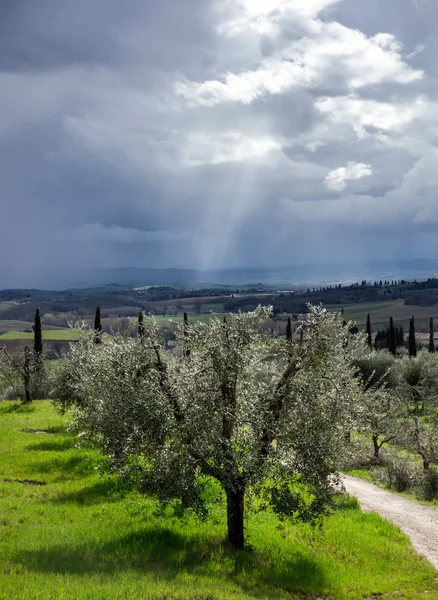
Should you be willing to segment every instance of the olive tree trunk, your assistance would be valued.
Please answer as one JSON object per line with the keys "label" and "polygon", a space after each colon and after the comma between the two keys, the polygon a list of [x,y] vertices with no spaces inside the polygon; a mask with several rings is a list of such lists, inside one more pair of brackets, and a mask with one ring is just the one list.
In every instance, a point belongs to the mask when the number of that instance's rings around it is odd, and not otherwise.
{"label": "olive tree trunk", "polygon": [[245,491],[244,487],[238,487],[240,488],[226,490],[227,504],[227,515],[228,537],[228,541],[234,550],[239,550],[244,548],[244,501]]}
{"label": "olive tree trunk", "polygon": [[378,464],[380,463],[380,446],[378,442],[378,435],[374,434],[373,434],[372,438],[374,450],[374,456],[373,458],[375,463]]}

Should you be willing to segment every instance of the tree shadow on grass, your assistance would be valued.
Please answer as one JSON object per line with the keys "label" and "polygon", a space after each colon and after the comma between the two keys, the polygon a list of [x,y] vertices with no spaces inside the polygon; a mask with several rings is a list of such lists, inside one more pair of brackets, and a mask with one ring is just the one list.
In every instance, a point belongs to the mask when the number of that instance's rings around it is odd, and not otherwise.
{"label": "tree shadow on grass", "polygon": [[75,441],[72,439],[65,439],[63,440],[56,440],[52,442],[43,442],[32,444],[26,445],[26,450],[35,451],[54,451],[58,452],[62,451],[69,450],[75,447]]}
{"label": "tree shadow on grass", "polygon": [[73,492],[68,492],[60,494],[51,501],[58,503],[77,503],[85,506],[119,502],[122,499],[131,491],[130,488],[119,485],[111,479],[104,479],[92,485],[84,487],[80,490]]}
{"label": "tree shadow on grass", "polygon": [[216,580],[219,587],[225,579],[256,597],[277,597],[275,589],[287,592],[318,593],[324,588],[326,574],[316,558],[309,554],[297,552],[290,560],[283,560],[279,563],[268,556],[255,551],[234,552],[225,544],[207,539],[188,537],[166,528],[154,527],[131,533],[102,544],[90,542],[80,545],[55,545],[35,550],[23,550],[15,554],[14,560],[33,572],[81,575],[101,573],[113,575],[124,570],[134,570],[157,579],[170,582],[184,574]]}
{"label": "tree shadow on grass", "polygon": [[33,474],[52,476],[52,481],[67,481],[87,476],[95,472],[96,462],[96,458],[85,455],[79,451],[72,450],[71,455],[54,455],[44,460],[37,460],[29,465],[29,471]]}
{"label": "tree shadow on grass", "polygon": [[36,409],[34,405],[30,404],[15,403],[13,404],[6,403],[4,404],[0,402],[0,414],[21,413],[30,413],[35,411]]}

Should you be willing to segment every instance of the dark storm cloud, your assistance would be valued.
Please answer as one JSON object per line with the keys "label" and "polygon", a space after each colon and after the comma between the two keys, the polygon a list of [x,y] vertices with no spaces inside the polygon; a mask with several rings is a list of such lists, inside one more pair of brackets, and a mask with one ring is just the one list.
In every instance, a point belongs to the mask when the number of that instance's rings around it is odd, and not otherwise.
{"label": "dark storm cloud", "polygon": [[0,68],[12,71],[48,69],[72,65],[93,65],[112,66],[141,61],[141,65],[156,67],[173,66],[178,63],[180,55],[169,48],[168,40],[174,46],[184,45],[184,54],[191,54],[191,44],[200,44],[200,49],[209,36],[207,13],[208,0],[168,0],[159,3],[152,0],[128,0],[124,3],[117,0],[77,0],[73,2],[66,0],[4,0],[0,5]]}
{"label": "dark storm cloud", "polygon": [[0,4],[0,161],[2,232],[0,239],[0,287],[17,274],[40,268],[108,265],[213,267],[302,263],[342,259],[346,252],[352,258],[407,257],[419,243],[428,256],[437,250],[433,232],[438,221],[436,164],[438,137],[437,32],[438,4],[432,0],[370,0],[365,11],[355,0],[166,0],[76,0],[4,0]]}

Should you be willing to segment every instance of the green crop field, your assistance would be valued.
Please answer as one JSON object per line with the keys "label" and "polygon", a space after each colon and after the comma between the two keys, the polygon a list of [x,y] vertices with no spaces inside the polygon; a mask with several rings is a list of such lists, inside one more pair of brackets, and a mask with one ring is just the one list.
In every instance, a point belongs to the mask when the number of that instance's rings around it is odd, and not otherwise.
{"label": "green crop field", "polygon": [[[43,330],[43,340],[64,341],[73,341],[78,340],[80,335],[78,331],[74,329],[62,329],[58,330]],[[33,340],[33,332],[12,331],[8,331],[0,336],[0,340],[27,340],[25,339]]]}
{"label": "green crop field", "polygon": [[246,526],[249,549],[235,554],[222,542],[226,532],[226,515],[223,504],[210,501],[210,519],[205,521],[188,515],[181,521],[171,507],[161,512],[155,499],[123,488],[115,478],[99,475],[100,455],[92,449],[76,447],[76,440],[66,431],[65,418],[56,413],[49,401],[38,401],[28,406],[0,401],[0,600],[102,600],[142,599],[171,600],[312,600],[351,600],[370,598],[409,600],[438,599],[438,573],[412,549],[408,539],[398,529],[374,514],[363,514],[352,500],[345,502],[326,520],[322,529],[313,530],[307,525],[278,527],[278,520],[270,513],[249,512]]}

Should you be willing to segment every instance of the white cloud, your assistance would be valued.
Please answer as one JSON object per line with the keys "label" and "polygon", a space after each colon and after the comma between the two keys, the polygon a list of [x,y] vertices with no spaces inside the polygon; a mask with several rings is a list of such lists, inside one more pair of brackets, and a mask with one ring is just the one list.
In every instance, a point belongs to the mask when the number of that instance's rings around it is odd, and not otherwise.
{"label": "white cloud", "polygon": [[426,47],[425,44],[418,44],[414,49],[414,50],[405,56],[406,59],[410,59],[424,52]]}
{"label": "white cloud", "polygon": [[427,115],[432,107],[430,102],[423,96],[418,97],[414,101],[402,103],[390,102],[383,102],[375,100],[362,99],[356,95],[351,96],[323,97],[317,100],[315,106],[322,113],[327,115],[334,124],[350,125],[359,137],[365,137],[370,130],[392,131],[397,130],[410,123],[415,119]]}
{"label": "white cloud", "polygon": [[187,166],[218,165],[223,163],[246,162],[253,160],[265,158],[271,153],[282,148],[282,143],[270,137],[256,136],[246,136],[238,132],[227,132],[222,134],[193,133],[188,135],[182,147],[182,157],[183,163]]}
{"label": "white cloud", "polygon": [[370,38],[361,32],[344,26],[336,22],[325,23],[314,20],[308,20],[307,35],[303,35],[300,39],[284,47],[282,51],[276,55],[263,60],[256,69],[243,69],[239,73],[228,72],[219,79],[202,82],[180,81],[175,84],[175,93],[195,105],[213,106],[226,102],[237,102],[249,104],[261,96],[281,94],[292,88],[305,88],[310,89],[328,85],[334,80],[352,91],[366,86],[387,83],[409,84],[419,80],[424,76],[423,71],[414,69],[404,62],[400,54],[402,46],[392,34],[379,34]]}
{"label": "white cloud", "polygon": [[406,174],[397,187],[378,197],[362,195],[347,194],[338,199],[315,200],[300,202],[291,199],[283,198],[281,202],[283,214],[289,215],[290,219],[294,221],[299,220],[305,222],[319,222],[327,224],[347,224],[363,225],[367,227],[402,227],[410,228],[414,225],[419,226],[438,224],[438,204],[435,199],[438,191],[438,148],[433,148],[428,151]]}
{"label": "white cloud", "polygon": [[224,20],[220,25],[218,29],[220,33],[231,36],[239,35],[247,31],[259,34],[273,34],[277,32],[280,24],[285,17],[294,18],[304,17],[310,19],[316,17],[325,9],[340,2],[342,0],[243,0],[239,2],[235,0],[217,0],[218,9],[226,15]]}
{"label": "white cloud", "polygon": [[321,141],[317,140],[315,140],[304,145],[304,147],[308,150],[313,153],[317,151],[320,148],[325,146],[325,143]]}
{"label": "white cloud", "polygon": [[345,167],[341,167],[330,172],[325,179],[325,183],[327,187],[335,191],[342,191],[347,188],[347,181],[355,181],[367,176],[371,176],[373,172],[371,165],[361,163],[349,162]]}

